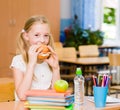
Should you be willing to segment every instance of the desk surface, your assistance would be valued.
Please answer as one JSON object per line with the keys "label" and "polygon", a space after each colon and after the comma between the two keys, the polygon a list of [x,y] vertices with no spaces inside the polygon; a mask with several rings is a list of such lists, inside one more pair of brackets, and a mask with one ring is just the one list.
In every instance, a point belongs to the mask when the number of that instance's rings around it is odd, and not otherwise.
{"label": "desk surface", "polygon": [[109,64],[109,58],[107,57],[86,57],[88,58],[84,57],[86,58],[59,58],[60,63],[61,62],[72,63],[82,65],[96,65]]}
{"label": "desk surface", "polygon": [[[20,101],[16,102],[12,101],[14,102],[0,102],[0,110],[30,110],[26,108],[24,108],[24,102],[18,102]],[[94,104],[94,103],[91,102],[86,99],[88,98],[85,98],[85,102],[84,105],[80,106],[80,110],[96,110],[97,109]],[[114,110],[119,110],[120,106],[120,103],[115,104],[117,105],[108,105],[104,108],[102,110],[111,110],[116,109]],[[98,109],[100,110],[102,109]]]}
{"label": "desk surface", "polygon": [[6,78],[2,77],[4,78],[0,78],[0,84],[14,83],[12,82],[14,82],[13,78],[5,77]]}

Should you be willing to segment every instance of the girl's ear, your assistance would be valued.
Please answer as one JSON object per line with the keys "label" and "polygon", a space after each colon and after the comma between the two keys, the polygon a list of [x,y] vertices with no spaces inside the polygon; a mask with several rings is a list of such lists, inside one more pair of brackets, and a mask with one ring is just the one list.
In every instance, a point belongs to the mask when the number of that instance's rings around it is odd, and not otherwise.
{"label": "girl's ear", "polygon": [[25,32],[23,33],[23,37],[27,42],[29,39],[28,34]]}

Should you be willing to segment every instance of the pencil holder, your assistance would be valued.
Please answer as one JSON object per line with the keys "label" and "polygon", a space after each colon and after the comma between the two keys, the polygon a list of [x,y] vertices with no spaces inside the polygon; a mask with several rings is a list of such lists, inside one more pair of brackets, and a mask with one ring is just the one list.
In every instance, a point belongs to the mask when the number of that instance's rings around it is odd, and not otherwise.
{"label": "pencil holder", "polygon": [[95,106],[98,107],[105,107],[106,105],[106,101],[108,90],[108,86],[102,87],[97,86],[93,86],[94,98]]}

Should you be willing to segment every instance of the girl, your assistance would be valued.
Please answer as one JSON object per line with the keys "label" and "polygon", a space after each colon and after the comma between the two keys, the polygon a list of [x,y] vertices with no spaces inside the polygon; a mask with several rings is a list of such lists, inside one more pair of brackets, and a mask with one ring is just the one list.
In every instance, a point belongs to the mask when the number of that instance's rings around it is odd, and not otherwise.
{"label": "girl", "polygon": [[[17,99],[22,100],[26,100],[25,92],[30,89],[49,89],[53,88],[54,82],[59,79],[60,79],[59,65],[58,58],[56,54],[53,49],[53,39],[50,32],[50,28],[47,19],[43,16],[34,16],[30,18],[29,18],[25,24],[24,28],[23,29],[18,38],[17,47],[17,55],[13,57],[13,59],[11,65],[12,70],[14,75],[15,85],[16,100]],[[42,61],[37,58],[38,54],[43,50],[42,46],[39,45],[44,44],[49,48],[51,54],[50,55],[48,59],[42,60]]]}

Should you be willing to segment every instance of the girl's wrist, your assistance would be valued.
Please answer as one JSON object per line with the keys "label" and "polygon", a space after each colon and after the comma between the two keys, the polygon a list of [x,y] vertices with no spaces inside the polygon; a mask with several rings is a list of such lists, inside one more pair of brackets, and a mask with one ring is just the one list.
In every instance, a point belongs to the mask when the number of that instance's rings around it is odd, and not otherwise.
{"label": "girl's wrist", "polygon": [[60,69],[59,62],[56,62],[54,63],[52,68],[55,70],[59,70]]}
{"label": "girl's wrist", "polygon": [[53,72],[61,70],[60,69],[60,67],[58,66],[53,68],[52,67]]}
{"label": "girl's wrist", "polygon": [[27,67],[30,68],[34,68],[35,66],[36,65],[32,63],[28,63]]}

